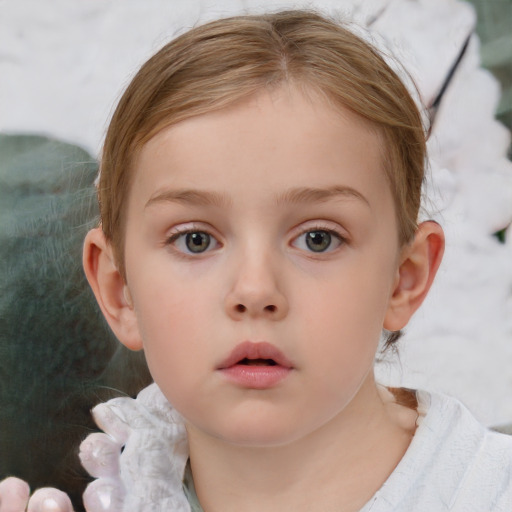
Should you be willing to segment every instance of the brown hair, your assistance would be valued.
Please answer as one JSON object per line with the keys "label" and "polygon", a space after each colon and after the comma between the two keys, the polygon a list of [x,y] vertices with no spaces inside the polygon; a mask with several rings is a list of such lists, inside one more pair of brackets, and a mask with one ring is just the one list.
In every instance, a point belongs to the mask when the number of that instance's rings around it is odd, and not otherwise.
{"label": "brown hair", "polygon": [[309,11],[286,11],[272,14],[234,17],[211,22],[193,29],[170,42],[144,64],[123,95],[112,118],[104,144],[98,193],[99,197],[102,228],[113,249],[120,272],[125,276],[123,247],[124,243],[126,205],[136,156],[144,144],[162,129],[185,119],[223,108],[260,91],[287,82],[318,92],[335,105],[350,109],[373,125],[381,136],[385,171],[388,177],[395,204],[400,244],[408,243],[414,235],[419,207],[425,160],[425,135],[418,109],[402,82],[375,49],[338,23]]}

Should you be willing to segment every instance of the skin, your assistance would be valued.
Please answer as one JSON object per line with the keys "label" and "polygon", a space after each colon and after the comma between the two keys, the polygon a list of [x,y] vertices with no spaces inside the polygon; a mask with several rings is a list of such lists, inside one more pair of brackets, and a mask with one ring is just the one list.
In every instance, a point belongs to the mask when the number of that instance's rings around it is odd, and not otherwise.
{"label": "skin", "polygon": [[[233,109],[192,119],[165,131],[148,143],[140,155],[128,207],[126,247],[127,288],[140,335],[134,348],[144,348],[150,370],[167,398],[190,421],[190,431],[219,441],[246,446],[278,446],[297,441],[331,421],[357,396],[359,389],[371,380],[374,356],[397,275],[398,246],[391,195],[381,193],[388,188],[380,164],[380,147],[375,135],[362,126],[354,128],[354,119],[334,115],[321,104],[312,103],[291,89],[262,95]],[[265,392],[243,389],[228,382],[215,370],[238,344],[247,341],[272,343],[282,351],[296,368],[283,384]],[[210,232],[217,240],[211,249],[197,256],[185,253],[183,240],[167,243],[169,236],[186,229]],[[305,248],[303,232],[319,228],[333,230],[344,240],[333,242],[333,249],[319,254]],[[310,197],[289,201],[286,196],[300,189],[328,190],[332,187],[349,187],[355,191],[319,201]],[[172,200],[168,196],[182,190],[216,194],[219,204],[196,204],[195,198]]]}
{"label": "skin", "polygon": [[[205,511],[256,510],[358,510],[385,481],[407,449],[415,427],[416,413],[398,406],[377,388],[372,370],[382,328],[401,329],[425,297],[440,260],[443,246],[442,230],[435,223],[422,224],[412,245],[399,248],[393,200],[382,166],[382,149],[379,135],[351,112],[334,109],[313,94],[306,96],[291,86],[283,86],[221,111],[192,118],[162,131],[145,145],[138,158],[127,207],[126,251],[126,282],[119,276],[111,250],[98,229],[86,241],[84,267],[106,317],[121,341],[134,350],[144,348],[151,373],[169,400],[187,420],[192,466],[197,492]],[[292,362],[293,370],[278,386],[263,390],[246,389],[226,380],[218,368],[235,347],[245,340],[272,343]],[[312,252],[305,244],[305,232],[329,231],[334,241],[325,252]],[[185,233],[209,233],[212,244],[201,254],[189,254]]]}
{"label": "skin", "polygon": [[29,499],[30,491],[28,484],[20,479],[12,477],[10,477],[0,482],[0,512],[31,512],[72,512],[72,505],[68,496],[64,493],[57,489],[51,488],[42,488],[37,490]]}
{"label": "skin", "polygon": [[[389,476],[407,449],[415,429],[416,412],[397,405],[387,391],[375,384],[373,365],[382,329],[397,330],[404,326],[425,297],[443,254],[443,234],[437,223],[422,223],[412,244],[399,248],[393,200],[382,166],[382,148],[378,134],[351,112],[333,108],[313,94],[307,96],[290,86],[260,94],[230,108],[189,119],[162,131],[145,145],[138,158],[127,206],[126,241],[126,283],[118,272],[111,248],[99,228],[88,233],[84,249],[84,268],[105,317],[122,343],[134,350],[143,348],[153,377],[171,403],[186,418],[195,486],[204,511],[359,510]],[[249,389],[225,378],[219,367],[237,345],[245,341],[272,343],[292,364],[286,379],[267,389]],[[203,252],[191,253],[186,233],[207,233],[211,239]],[[332,241],[319,251],[306,243],[308,233]]]}

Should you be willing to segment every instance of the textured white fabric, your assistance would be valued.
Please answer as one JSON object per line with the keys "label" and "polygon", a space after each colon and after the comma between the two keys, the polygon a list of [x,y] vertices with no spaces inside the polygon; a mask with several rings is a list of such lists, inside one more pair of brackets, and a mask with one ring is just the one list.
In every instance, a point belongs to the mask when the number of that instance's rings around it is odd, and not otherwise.
{"label": "textured white fabric", "polygon": [[[410,447],[392,475],[361,512],[512,512],[512,437],[488,431],[474,419],[470,412],[457,400],[441,395],[421,391],[417,393],[420,414],[419,425]],[[183,419],[169,404],[156,385],[152,384],[140,393],[137,399],[117,398],[96,407],[93,412],[98,425],[107,433],[92,434],[82,443],[80,456],[84,467],[97,479],[87,489],[83,497],[87,512],[190,512],[191,508],[183,489],[183,479],[188,458],[188,447]],[[191,485],[193,510],[200,510]]]}
{"label": "textured white fabric", "polygon": [[98,479],[89,484],[84,494],[84,504],[87,512],[190,512],[188,501],[183,491],[182,483],[188,456],[188,442],[183,418],[168,403],[155,383],[140,392],[137,398],[116,398],[93,408],[93,415],[98,425],[106,434],[96,433],[86,437],[80,448],[80,458],[83,465],[90,474]]}
{"label": "textured white fabric", "polygon": [[409,448],[400,463],[382,487],[360,512],[512,512],[512,437],[489,431],[476,421],[469,411],[457,400],[442,395],[419,391],[417,395],[420,409],[427,413],[420,419],[418,428]]}

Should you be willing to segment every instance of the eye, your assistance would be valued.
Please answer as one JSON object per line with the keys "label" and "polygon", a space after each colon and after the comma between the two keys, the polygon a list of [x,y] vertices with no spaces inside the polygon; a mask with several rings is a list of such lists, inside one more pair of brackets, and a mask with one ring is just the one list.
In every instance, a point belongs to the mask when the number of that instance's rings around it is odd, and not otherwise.
{"label": "eye", "polygon": [[191,254],[200,254],[217,247],[218,243],[216,239],[208,233],[203,231],[187,231],[174,234],[168,239],[168,243],[172,245],[181,252]]}
{"label": "eye", "polygon": [[335,249],[341,245],[344,239],[340,235],[333,231],[322,229],[315,229],[304,232],[294,240],[293,245],[297,248],[317,253],[329,252]]}

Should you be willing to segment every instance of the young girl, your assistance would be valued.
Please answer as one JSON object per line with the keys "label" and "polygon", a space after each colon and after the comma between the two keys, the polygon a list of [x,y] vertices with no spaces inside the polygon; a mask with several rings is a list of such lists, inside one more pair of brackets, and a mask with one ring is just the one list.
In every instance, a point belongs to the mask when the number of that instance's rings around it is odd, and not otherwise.
{"label": "young girl", "polygon": [[[420,114],[403,84],[374,49],[339,25],[312,12],[291,12],[224,19],[194,29],[168,44],[142,67],[119,103],[107,133],[98,188],[102,224],[86,236],[83,267],[105,317],[119,340],[133,351],[143,349],[155,382],[135,399],[117,398],[94,409],[96,421],[106,434],[92,434],[81,444],[81,462],[96,480],[85,490],[84,501],[87,511],[372,511],[512,511],[512,439],[483,429],[457,400],[423,391],[387,389],[375,383],[373,365],[383,331],[390,346],[425,298],[441,260],[445,238],[436,222],[417,223],[425,160],[425,137]],[[28,510],[69,510],[69,501],[52,489],[34,494]],[[24,511],[28,490],[14,497],[18,482],[4,482],[1,510]]]}

